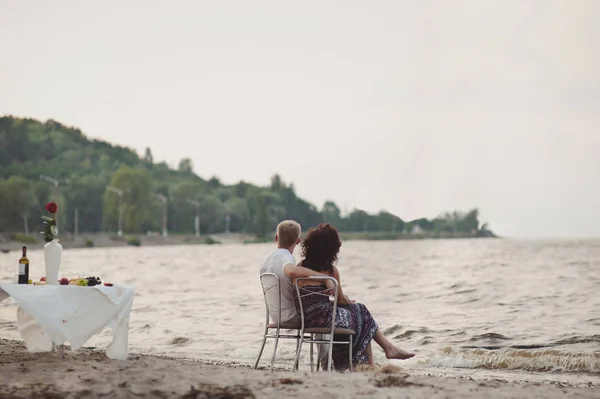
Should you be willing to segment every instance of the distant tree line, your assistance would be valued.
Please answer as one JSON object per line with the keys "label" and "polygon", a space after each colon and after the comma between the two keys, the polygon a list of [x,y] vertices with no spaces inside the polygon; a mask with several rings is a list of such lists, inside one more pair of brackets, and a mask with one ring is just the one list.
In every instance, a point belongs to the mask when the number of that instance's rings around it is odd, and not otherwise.
{"label": "distant tree line", "polygon": [[155,163],[150,148],[141,157],[133,150],[98,140],[90,140],[78,129],[65,126],[52,120],[42,123],[32,119],[24,119],[0,116],[0,232],[22,232],[39,234],[44,205],[50,200],[57,202],[59,209],[58,226],[60,231],[74,232],[75,212],[77,212],[80,232],[116,232],[121,209],[123,231],[129,234],[161,231],[164,197],[167,205],[167,228],[170,233],[194,234],[194,213],[199,210],[200,230],[203,234],[224,232],[228,222],[230,232],[245,232],[261,237],[271,234],[281,219],[295,219],[306,229],[325,221],[334,224],[340,231],[448,234],[475,236],[492,235],[486,225],[480,225],[477,208],[464,213],[456,212],[442,215],[432,220],[423,218],[407,222],[385,210],[373,215],[357,208],[345,216],[333,201],[326,201],[321,209],[297,196],[293,184],[287,184],[276,174],[268,187],[261,187],[241,181],[232,185],[223,185],[216,176],[206,180],[194,174],[194,165],[189,158],[182,159],[177,170],[173,170],[165,163]]}

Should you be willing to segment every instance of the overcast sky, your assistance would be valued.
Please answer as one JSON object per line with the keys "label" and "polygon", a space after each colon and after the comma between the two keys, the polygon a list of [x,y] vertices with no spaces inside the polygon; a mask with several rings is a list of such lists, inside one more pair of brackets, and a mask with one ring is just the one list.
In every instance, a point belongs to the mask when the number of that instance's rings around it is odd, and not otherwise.
{"label": "overcast sky", "polygon": [[226,184],[242,180],[265,185],[275,172],[295,185],[298,195],[320,206],[327,199],[372,212],[385,209],[405,219],[437,216],[441,211],[479,207],[483,218],[498,234],[516,237],[600,237],[600,0],[432,1],[255,1],[0,1],[0,114],[55,120],[81,129],[87,135],[134,148],[140,153],[149,145],[156,160],[176,165],[183,156],[191,158],[200,177],[218,176]]}

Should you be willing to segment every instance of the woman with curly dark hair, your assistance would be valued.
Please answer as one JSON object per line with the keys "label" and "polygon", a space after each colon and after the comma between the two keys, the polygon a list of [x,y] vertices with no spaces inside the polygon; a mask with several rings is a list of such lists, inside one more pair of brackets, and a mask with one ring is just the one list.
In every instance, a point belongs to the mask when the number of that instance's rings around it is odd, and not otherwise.
{"label": "woman with curly dark hair", "polygon": [[[397,348],[385,337],[365,305],[352,301],[344,294],[338,269],[335,265],[341,245],[341,240],[336,229],[331,224],[321,224],[318,228],[312,229],[302,243],[302,260],[299,265],[334,277],[338,283],[338,306],[336,310],[335,327],[355,330],[352,348],[353,364],[373,364],[373,359],[370,342],[374,339],[384,351],[388,359],[408,359],[415,355]],[[305,327],[331,327],[332,303],[327,297],[320,295],[311,295],[303,298],[302,302],[305,318]],[[333,364],[336,369],[343,370],[348,368],[348,354],[346,345],[334,345],[333,352]],[[303,280],[298,284],[305,290],[317,292],[322,291],[324,287],[309,280]],[[296,308],[300,313],[299,304],[299,298],[296,298]]]}

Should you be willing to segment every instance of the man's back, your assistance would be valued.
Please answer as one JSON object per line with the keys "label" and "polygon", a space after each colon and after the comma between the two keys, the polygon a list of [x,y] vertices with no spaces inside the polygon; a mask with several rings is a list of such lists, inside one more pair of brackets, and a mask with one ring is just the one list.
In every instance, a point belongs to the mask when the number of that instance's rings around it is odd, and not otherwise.
{"label": "man's back", "polygon": [[[279,278],[281,294],[281,314],[282,322],[286,322],[294,319],[296,315],[295,302],[295,290],[289,277],[284,274],[284,265],[289,264],[295,265],[295,258],[288,249],[279,248],[267,256],[260,270],[260,274],[267,273],[275,273]],[[266,298],[270,312],[271,321],[277,321],[279,308],[279,298],[275,289],[267,291]],[[267,287],[273,284],[273,280],[263,280],[263,284]]]}

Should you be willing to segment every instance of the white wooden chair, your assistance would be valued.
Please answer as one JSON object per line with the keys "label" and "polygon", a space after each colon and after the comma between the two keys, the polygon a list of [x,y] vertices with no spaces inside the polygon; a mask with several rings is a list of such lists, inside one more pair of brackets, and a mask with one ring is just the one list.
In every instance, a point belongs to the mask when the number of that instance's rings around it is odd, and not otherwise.
{"label": "white wooden chair", "polygon": [[[301,323],[298,339],[298,345],[294,370],[298,370],[299,359],[303,343],[310,343],[310,359],[311,371],[313,371],[313,344],[328,344],[327,371],[331,372],[332,366],[332,358],[333,344],[349,345],[349,367],[351,372],[353,370],[352,359],[352,349],[353,337],[356,332],[350,329],[336,328],[335,323],[338,295],[338,284],[334,277],[321,277],[314,276],[312,277],[297,278],[295,284],[297,294],[299,299]],[[305,320],[303,303],[303,299],[313,295],[319,295],[326,296],[332,303],[332,309],[331,326],[315,327],[305,327]],[[328,289],[324,287],[319,291],[311,291],[299,286],[299,281],[312,280],[316,282],[324,282],[328,280],[332,281],[334,285],[334,296],[330,295]],[[348,335],[348,341],[334,341],[335,335]],[[315,334],[328,334],[328,339],[319,339],[315,338]],[[317,372],[319,368],[319,362],[317,362]],[[310,334],[310,336],[305,336],[305,334]]]}

